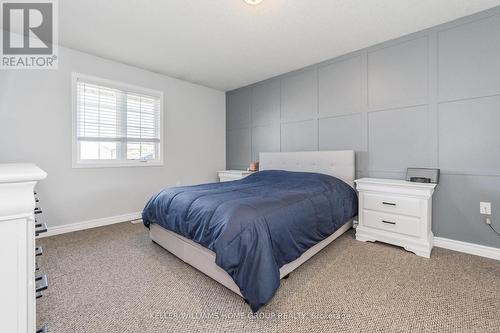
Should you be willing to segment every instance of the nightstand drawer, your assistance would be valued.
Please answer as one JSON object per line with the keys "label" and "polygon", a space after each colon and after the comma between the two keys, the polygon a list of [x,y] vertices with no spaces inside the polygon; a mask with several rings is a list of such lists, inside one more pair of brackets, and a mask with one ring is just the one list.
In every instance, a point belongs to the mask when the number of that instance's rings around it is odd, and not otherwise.
{"label": "nightstand drawer", "polygon": [[232,181],[242,179],[242,178],[243,177],[239,176],[232,175],[226,174],[222,175],[219,175],[219,178],[220,182]]}
{"label": "nightstand drawer", "polygon": [[409,198],[394,196],[384,195],[380,195],[365,193],[364,196],[364,208],[374,210],[396,214],[400,214],[418,217],[420,217],[421,213],[420,200],[415,198]]}
{"label": "nightstand drawer", "polygon": [[367,210],[363,210],[363,225],[374,228],[393,232],[403,234],[414,236],[420,236],[420,225],[421,227],[420,219],[411,217],[404,216],[385,213]]}

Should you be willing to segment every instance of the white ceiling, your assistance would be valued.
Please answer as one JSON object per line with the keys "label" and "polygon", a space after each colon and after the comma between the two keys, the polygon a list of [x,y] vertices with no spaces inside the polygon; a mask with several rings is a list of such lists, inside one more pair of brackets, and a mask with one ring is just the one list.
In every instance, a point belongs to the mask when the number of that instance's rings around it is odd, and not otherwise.
{"label": "white ceiling", "polygon": [[250,6],[239,0],[59,0],[60,44],[72,48],[142,68],[222,90],[230,90],[372,45],[417,31],[489,8],[500,5],[500,0],[264,0],[259,6]]}

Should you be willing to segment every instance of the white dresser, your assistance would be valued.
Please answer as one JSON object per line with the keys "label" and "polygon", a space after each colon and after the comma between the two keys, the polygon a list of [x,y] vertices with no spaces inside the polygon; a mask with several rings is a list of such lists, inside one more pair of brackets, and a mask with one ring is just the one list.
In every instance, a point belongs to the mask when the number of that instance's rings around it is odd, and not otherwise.
{"label": "white dresser", "polygon": [[356,239],[362,241],[379,241],[400,246],[420,256],[429,258],[433,247],[432,218],[432,198],[436,184],[415,183],[402,180],[363,178],[355,181],[359,196],[359,224],[356,229]]}
{"label": "white dresser", "polygon": [[34,211],[35,207],[34,188],[38,180],[42,180],[48,175],[33,164],[0,164],[0,284],[2,288],[0,300],[0,332],[19,333],[34,333],[36,328],[35,309],[35,224]]}
{"label": "white dresser", "polygon": [[254,172],[249,171],[239,170],[224,170],[222,171],[218,171],[218,175],[220,182],[230,181],[242,179],[249,175],[253,173]]}

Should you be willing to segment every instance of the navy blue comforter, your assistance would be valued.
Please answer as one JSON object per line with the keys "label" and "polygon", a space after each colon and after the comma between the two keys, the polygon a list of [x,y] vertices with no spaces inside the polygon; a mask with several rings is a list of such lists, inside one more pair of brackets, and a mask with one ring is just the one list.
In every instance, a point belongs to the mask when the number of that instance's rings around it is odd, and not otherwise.
{"label": "navy blue comforter", "polygon": [[339,179],[322,174],[268,170],[256,173],[237,181],[190,186],[166,188],[151,198],[144,209],[142,216],[146,227],[154,223],[194,241],[216,253],[216,264],[222,268],[231,276],[250,305],[253,311],[257,310],[272,298],[280,283],[280,267],[296,259],[305,251],[330,235],[357,214],[357,193],[348,185]]}

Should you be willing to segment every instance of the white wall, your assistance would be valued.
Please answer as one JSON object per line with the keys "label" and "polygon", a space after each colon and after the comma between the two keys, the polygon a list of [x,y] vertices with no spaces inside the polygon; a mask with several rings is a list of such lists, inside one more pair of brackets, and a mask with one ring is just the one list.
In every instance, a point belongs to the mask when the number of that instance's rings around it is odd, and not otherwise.
{"label": "white wall", "polygon": [[[50,227],[141,211],[149,197],[161,188],[179,183],[190,184],[216,181],[216,171],[225,167],[225,96],[223,92],[175,79],[65,48],[59,48],[59,70],[0,70],[0,163],[19,162],[33,162],[49,173],[48,178],[37,186],[46,221]],[[164,92],[165,132],[166,142],[163,146],[166,165],[159,167],[139,167],[72,169],[71,72],[82,73],[162,91]]]}

